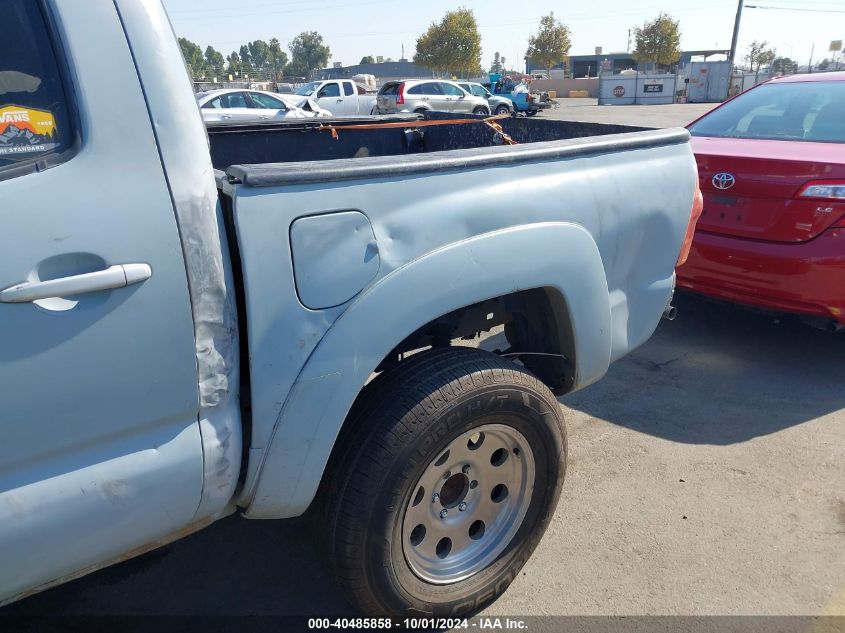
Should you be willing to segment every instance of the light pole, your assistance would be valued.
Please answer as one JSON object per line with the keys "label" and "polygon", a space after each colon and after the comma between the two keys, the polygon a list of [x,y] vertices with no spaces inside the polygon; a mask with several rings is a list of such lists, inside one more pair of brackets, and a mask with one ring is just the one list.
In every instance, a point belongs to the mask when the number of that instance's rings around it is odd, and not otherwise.
{"label": "light pole", "polygon": [[735,63],[736,52],[743,5],[743,0],[738,0],[738,5],[733,32],[730,53],[729,60],[731,63],[732,69]]}

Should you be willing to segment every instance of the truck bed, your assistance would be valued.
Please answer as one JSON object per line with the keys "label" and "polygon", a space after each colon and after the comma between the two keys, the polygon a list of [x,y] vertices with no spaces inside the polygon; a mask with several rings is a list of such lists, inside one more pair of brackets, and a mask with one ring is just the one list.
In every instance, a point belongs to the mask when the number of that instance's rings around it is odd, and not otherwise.
{"label": "truck bed", "polygon": [[[559,354],[560,363],[545,373],[561,394],[598,381],[611,363],[649,338],[672,294],[675,264],[688,226],[698,174],[685,129],[648,130],[608,125],[508,118],[497,121],[516,144],[511,145],[486,123],[463,124],[454,114],[425,117],[389,117],[248,125],[208,126],[210,146],[238,279],[242,279],[241,324],[247,345],[251,420],[246,476],[239,501],[252,517],[286,517],[301,514],[312,499],[338,430],[360,389],[391,351],[441,317],[495,298],[520,296],[536,290],[553,299],[550,333],[525,352]],[[495,309],[483,311],[484,329],[498,323]],[[442,125],[421,125],[435,116],[456,121]],[[374,122],[400,125],[375,127]]]}
{"label": "truck bed", "polygon": [[[353,158],[415,155],[452,150],[465,150],[495,147],[508,144],[503,135],[483,122],[485,117],[463,114],[427,113],[423,115],[403,115],[349,119],[326,119],[302,121],[239,124],[227,123],[207,125],[214,168],[224,171],[234,165],[247,165],[321,161]],[[582,139],[646,131],[647,128],[580,122],[571,122],[507,117],[495,122],[516,145],[542,145],[547,149],[549,144],[567,140]],[[493,158],[489,152],[481,152],[481,156]],[[299,177],[313,171],[309,166]],[[387,124],[395,127],[378,127],[373,124]],[[291,173],[301,171],[285,167]]]}

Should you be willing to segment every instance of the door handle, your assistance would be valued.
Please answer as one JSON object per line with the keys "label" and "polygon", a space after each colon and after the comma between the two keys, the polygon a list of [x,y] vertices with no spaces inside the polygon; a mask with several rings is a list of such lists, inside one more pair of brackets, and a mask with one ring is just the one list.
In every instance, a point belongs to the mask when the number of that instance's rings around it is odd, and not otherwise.
{"label": "door handle", "polygon": [[225,120],[228,120],[232,118],[231,115],[225,114],[224,114],[220,116],[222,117],[221,118]]}
{"label": "door handle", "polygon": [[343,99],[337,99],[336,103],[337,102],[338,103],[342,103],[343,101]]}
{"label": "door handle", "polygon": [[64,297],[119,288],[145,281],[152,276],[152,269],[148,264],[142,263],[114,265],[104,270],[50,280],[20,283],[0,291],[0,302],[9,303],[21,303],[56,297]]}

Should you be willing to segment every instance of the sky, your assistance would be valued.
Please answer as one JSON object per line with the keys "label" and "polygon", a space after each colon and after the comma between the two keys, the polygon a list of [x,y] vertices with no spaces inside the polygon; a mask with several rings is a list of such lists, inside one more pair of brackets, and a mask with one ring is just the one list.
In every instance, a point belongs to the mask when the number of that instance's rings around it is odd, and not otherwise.
{"label": "sky", "polygon": [[[317,30],[332,50],[331,61],[351,66],[367,55],[401,58],[403,43],[406,57],[412,59],[416,38],[457,4],[452,0],[427,0],[423,4],[390,0],[222,0],[163,0],[177,33],[205,47],[210,44],[225,55],[249,40],[278,38],[284,47],[298,32]],[[496,50],[510,62],[523,58],[529,36],[537,30],[541,15],[553,10],[556,17],[569,26],[572,34],[571,55],[592,54],[597,45],[606,53],[626,50],[630,30],[664,11],[680,21],[683,50],[729,49],[738,0],[605,0],[559,3],[524,3],[511,0],[464,1],[461,6],[474,10],[482,40],[482,66],[489,67]],[[830,40],[845,39],[845,0],[745,0],[745,4],[768,8],[744,8],[737,55],[739,62],[753,39],[767,40],[778,54],[807,65],[814,44],[813,61],[832,56],[828,51]]]}

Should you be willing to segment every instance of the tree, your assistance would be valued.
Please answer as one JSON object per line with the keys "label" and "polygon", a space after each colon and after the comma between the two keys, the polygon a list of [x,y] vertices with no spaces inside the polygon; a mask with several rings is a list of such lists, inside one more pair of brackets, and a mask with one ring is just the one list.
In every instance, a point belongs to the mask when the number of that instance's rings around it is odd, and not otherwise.
{"label": "tree", "polygon": [[827,70],[831,65],[832,63],[831,59],[825,58],[816,65],[816,69],[823,71]]}
{"label": "tree", "polygon": [[195,43],[181,36],[178,40],[186,66],[192,79],[196,80],[205,76],[205,72],[206,62],[201,47]]}
{"label": "tree", "polygon": [[417,39],[414,62],[440,73],[451,72],[463,74],[479,72],[481,68],[481,40],[474,14],[471,10],[462,7],[456,10],[447,12],[439,23],[432,22],[428,30]]}
{"label": "tree", "polygon": [[758,73],[762,66],[770,64],[775,58],[775,52],[769,45],[767,41],[759,41],[755,40],[749,45],[748,52],[744,59],[749,63],[751,72]]}
{"label": "tree", "polygon": [[207,72],[216,77],[221,77],[223,73],[225,62],[225,60],[222,54],[209,45],[206,49],[204,55],[204,60],[205,58]]}
{"label": "tree", "polygon": [[239,54],[241,63],[241,70],[243,74],[247,75],[251,74],[253,69],[251,56],[248,45],[242,45],[239,50]]}
{"label": "tree", "polygon": [[771,66],[774,71],[782,74],[795,73],[797,72],[798,64],[797,62],[788,57],[777,57],[771,62]]}
{"label": "tree", "polygon": [[289,47],[291,54],[291,61],[288,69],[288,73],[295,76],[306,76],[312,71],[326,66],[331,55],[330,48],[323,43],[323,37],[315,31],[307,31],[299,34],[290,42]]}
{"label": "tree", "polygon": [[240,56],[236,51],[232,51],[226,58],[229,73],[233,75],[239,75],[242,70]]}
{"label": "tree", "polygon": [[257,70],[261,70],[267,68],[270,62],[270,48],[266,41],[260,40],[256,40],[247,44],[250,56],[252,66]]}
{"label": "tree", "polygon": [[284,76],[284,70],[288,63],[288,54],[281,50],[281,46],[279,40],[276,38],[272,38],[269,43],[269,62],[272,67],[273,73],[273,81],[278,81]]}
{"label": "tree", "polygon": [[494,54],[494,58],[490,68],[490,73],[501,73],[503,70],[503,62],[499,52],[497,50]]}
{"label": "tree", "polygon": [[645,22],[642,27],[634,27],[635,45],[633,57],[637,63],[650,63],[654,65],[671,66],[678,62],[681,56],[679,21],[672,19],[670,15],[662,13],[651,22]]}
{"label": "tree", "polygon": [[367,55],[369,56],[364,56],[359,63],[360,64],[374,64],[375,60],[373,56]]}
{"label": "tree", "polygon": [[526,57],[531,62],[549,70],[555,65],[565,61],[571,46],[571,34],[569,28],[554,17],[554,12],[540,18],[540,24],[537,34],[529,37]]}

